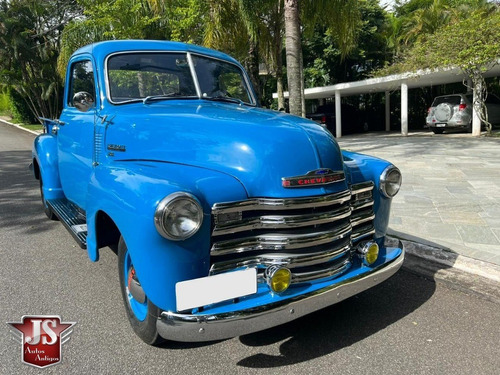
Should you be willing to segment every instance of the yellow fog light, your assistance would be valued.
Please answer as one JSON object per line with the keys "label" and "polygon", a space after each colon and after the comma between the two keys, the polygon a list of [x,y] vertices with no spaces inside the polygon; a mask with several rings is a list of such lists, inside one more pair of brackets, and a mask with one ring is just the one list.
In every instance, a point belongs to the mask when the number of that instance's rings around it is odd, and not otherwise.
{"label": "yellow fog light", "polygon": [[265,275],[267,282],[269,286],[274,292],[279,293],[284,292],[289,286],[291,282],[291,272],[289,269],[276,266],[271,266],[266,270]]}
{"label": "yellow fog light", "polygon": [[373,242],[368,242],[358,248],[358,250],[359,254],[365,265],[371,265],[376,262],[379,252],[379,247],[377,243]]}

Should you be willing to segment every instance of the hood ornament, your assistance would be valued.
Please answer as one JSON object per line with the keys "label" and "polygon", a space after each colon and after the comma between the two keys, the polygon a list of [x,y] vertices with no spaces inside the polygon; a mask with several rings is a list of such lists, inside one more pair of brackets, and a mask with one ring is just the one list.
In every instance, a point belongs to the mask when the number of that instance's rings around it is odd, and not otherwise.
{"label": "hood ornament", "polygon": [[325,168],[309,171],[306,175],[289,177],[282,177],[282,186],[285,188],[293,188],[308,187],[322,185],[327,185],[333,183],[339,182],[345,180],[345,176],[344,171],[334,171],[330,169]]}

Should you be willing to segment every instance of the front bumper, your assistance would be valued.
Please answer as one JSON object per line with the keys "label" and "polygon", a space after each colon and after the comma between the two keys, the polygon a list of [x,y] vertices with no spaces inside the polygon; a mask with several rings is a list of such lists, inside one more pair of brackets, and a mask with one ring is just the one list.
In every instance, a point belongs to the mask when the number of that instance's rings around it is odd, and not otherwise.
{"label": "front bumper", "polygon": [[200,342],[226,339],[263,330],[286,323],[346,299],[372,287],[384,281],[397,272],[404,262],[404,252],[403,245],[400,240],[399,245],[401,251],[400,255],[391,261],[361,275],[307,294],[301,295],[295,298],[250,309],[221,314],[194,315],[177,313],[166,311],[161,314],[157,322],[157,328],[160,335],[169,340],[185,342]]}

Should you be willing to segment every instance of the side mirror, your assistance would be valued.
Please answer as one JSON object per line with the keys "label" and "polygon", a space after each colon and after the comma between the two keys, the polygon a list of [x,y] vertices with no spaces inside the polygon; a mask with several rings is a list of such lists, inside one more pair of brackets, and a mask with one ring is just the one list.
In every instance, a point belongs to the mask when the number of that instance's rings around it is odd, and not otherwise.
{"label": "side mirror", "polygon": [[81,91],[83,92],[78,92],[73,96],[72,103],[75,108],[82,112],[86,112],[91,108],[94,106],[94,100],[92,96],[87,92]]}

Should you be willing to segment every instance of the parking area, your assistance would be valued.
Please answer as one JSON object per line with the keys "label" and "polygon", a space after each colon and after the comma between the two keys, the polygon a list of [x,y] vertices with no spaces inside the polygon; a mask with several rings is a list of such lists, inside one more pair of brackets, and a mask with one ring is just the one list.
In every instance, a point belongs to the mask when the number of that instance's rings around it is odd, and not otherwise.
{"label": "parking area", "polygon": [[500,265],[500,137],[473,137],[469,134],[461,133],[435,135],[427,131],[410,133],[406,138],[399,133],[369,133],[346,136],[338,140],[343,149],[373,155],[390,161],[400,169],[403,175],[403,183],[400,193],[393,199],[389,234],[399,237],[450,250],[461,255]]}

